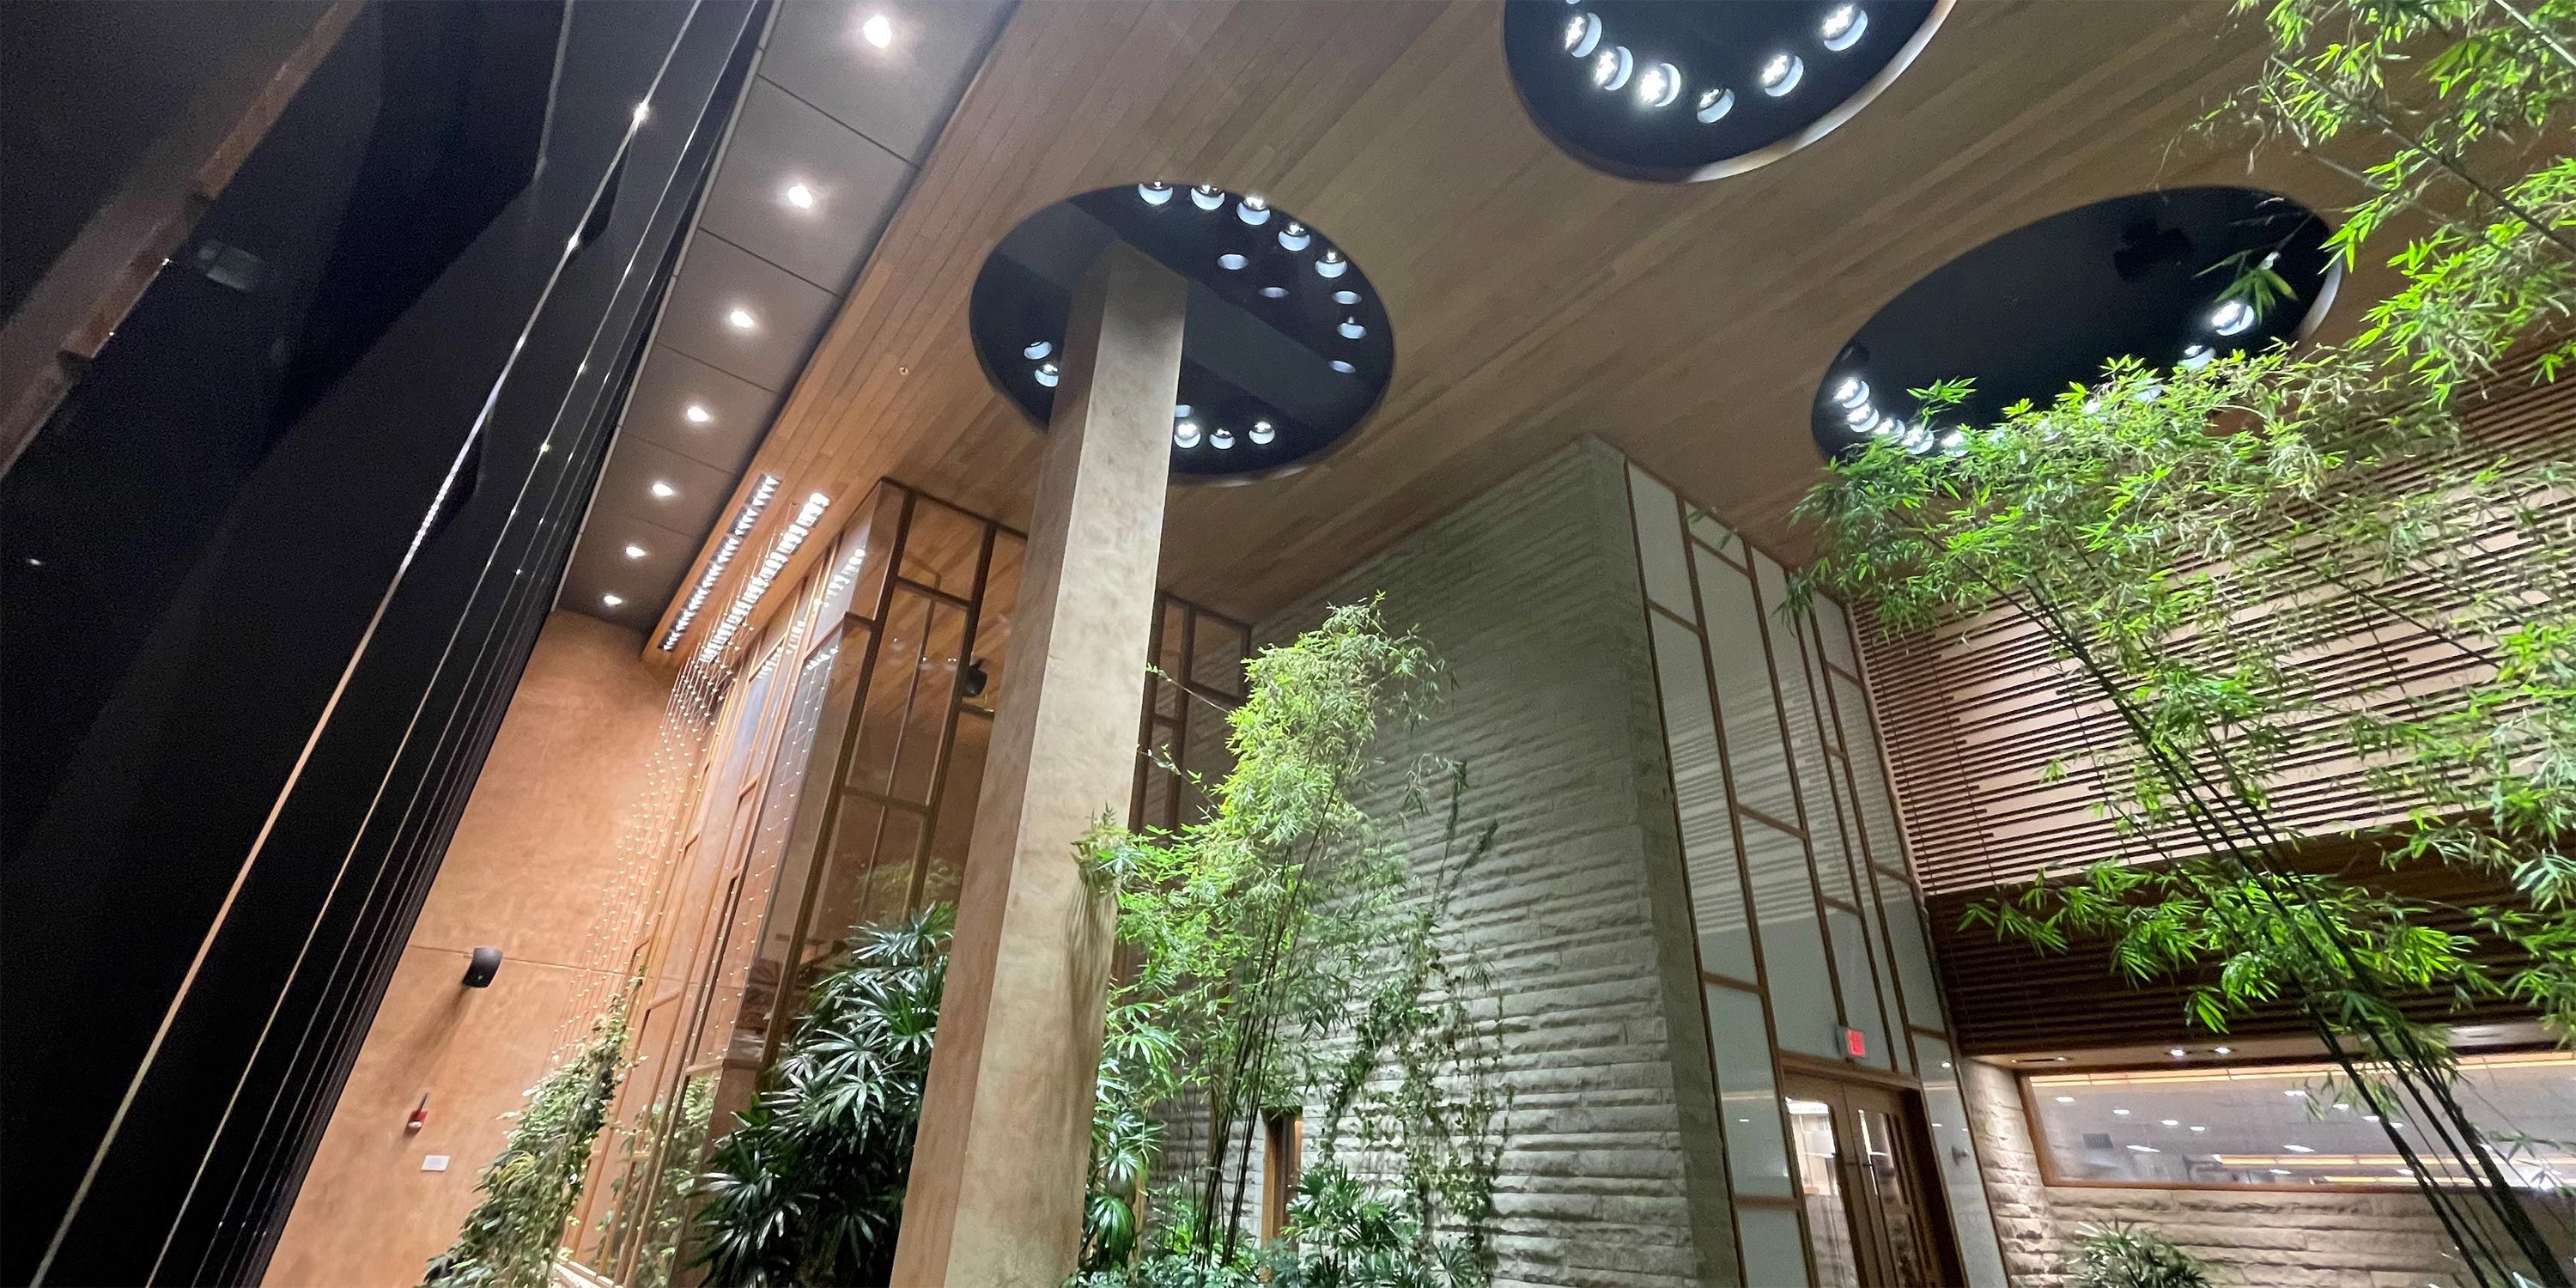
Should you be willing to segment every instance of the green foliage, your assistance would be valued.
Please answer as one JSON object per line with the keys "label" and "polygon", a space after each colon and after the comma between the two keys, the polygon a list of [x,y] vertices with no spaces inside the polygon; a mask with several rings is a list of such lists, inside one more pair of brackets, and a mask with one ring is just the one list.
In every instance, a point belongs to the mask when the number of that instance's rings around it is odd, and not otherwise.
{"label": "green foliage", "polygon": [[708,1283],[721,1285],[882,1284],[888,1279],[945,973],[954,910],[940,903],[889,924],[853,928],[847,961],[816,982],[805,1012],[766,1078],[763,1094],[718,1149],[696,1189],[705,1197],[697,1222]]}
{"label": "green foliage", "polygon": [[[2496,1126],[2472,1123],[2450,1094],[2457,1069],[2439,1031],[2410,1024],[2392,999],[2426,989],[2460,1003],[2510,996],[2533,1006],[2565,1036],[2576,1021],[2576,862],[2565,850],[2576,811],[2576,527],[2564,429],[2527,460],[2462,434],[2461,406],[2558,373],[2576,300],[2576,175],[2563,127],[2576,85],[2569,0],[2243,0],[2263,12],[2273,48],[2260,79],[2220,115],[2348,173],[2358,192],[2332,244],[2350,260],[2388,228],[2415,233],[2389,260],[2404,280],[2349,342],[2247,355],[2162,374],[2122,359],[2094,386],[2015,408],[1938,460],[1872,444],[1801,504],[1825,549],[1809,580],[1871,604],[1893,629],[2019,618],[2054,648],[2068,694],[2104,723],[2046,772],[2090,771],[2124,851],[1973,911],[1971,921],[2053,950],[2078,937],[2105,939],[2124,975],[2188,979],[2192,1017],[2212,1030],[2276,998],[2298,1004],[2353,1080],[2419,1104],[2426,1138],[2392,1137],[2482,1284],[2528,1269],[2564,1284],[2496,1164]],[[2368,864],[2322,873],[2311,857],[2322,840],[2392,865],[2438,861],[2507,876],[2527,900],[2518,908],[2448,909],[2374,892]],[[2373,815],[2318,833],[2277,805],[2323,765],[2346,765],[2376,804]],[[2262,306],[2280,297],[2262,256],[2237,265],[2232,295]],[[2355,650],[2390,634],[2414,654],[2401,666],[2357,668]],[[1920,390],[1927,420],[1957,405],[1963,384]],[[2473,1182],[2467,1202],[2434,1186],[2436,1175]]]}
{"label": "green foliage", "polygon": [[559,1242],[584,1185],[594,1142],[603,1126],[624,1069],[625,1011],[622,997],[595,1025],[586,1046],[527,1092],[527,1105],[509,1116],[515,1120],[501,1153],[479,1174],[477,1188],[482,1197],[468,1213],[452,1246],[429,1264],[423,1282],[448,1288],[540,1288],[549,1282],[552,1264],[565,1253]]}
{"label": "green foliage", "polygon": [[[711,1133],[716,1081],[704,1075],[685,1082],[675,1117],[666,1103],[658,1099],[638,1111],[633,1125],[620,1131],[625,1167],[610,1187],[618,1200],[599,1222],[610,1258],[620,1255],[630,1241],[641,1240],[628,1288],[669,1288],[675,1253],[689,1214],[698,1165]],[[664,1160],[656,1175],[644,1172],[658,1143]]]}
{"label": "green foliage", "polygon": [[2062,1267],[2066,1288],[2212,1288],[2205,1266],[2151,1229],[2124,1222],[2079,1227],[2073,1253]]}
{"label": "green foliage", "polygon": [[[1132,834],[1103,825],[1085,845],[1086,872],[1118,906],[1117,937],[1129,966],[1112,992],[1101,1076],[1083,1264],[1099,1283],[1220,1282],[1253,1269],[1241,1237],[1251,1137],[1262,1109],[1329,1096],[1395,1158],[1403,1208],[1422,1232],[1443,1218],[1460,1224],[1469,1261],[1482,1256],[1503,1103],[1492,1088],[1490,1042],[1470,1009],[1484,978],[1470,955],[1436,937],[1458,875],[1491,848],[1491,829],[1462,841],[1456,806],[1464,775],[1428,757],[1388,765],[1375,752],[1383,735],[1410,732],[1439,700],[1444,672],[1419,638],[1387,629],[1375,601],[1334,609],[1321,626],[1250,661],[1246,702],[1229,716],[1234,769],[1211,789],[1212,813],[1176,834]],[[1139,1217],[1162,1142],[1161,1117],[1176,1110],[1206,1116],[1208,1143],[1158,1198],[1154,1230]],[[1422,818],[1428,790],[1445,779],[1451,790],[1441,874],[1427,887],[1411,876],[1401,824]],[[1373,784],[1395,799],[1380,817],[1358,803]],[[1426,1233],[1410,1255],[1423,1260],[1439,1254]],[[1388,1079],[1375,1076],[1392,1055],[1397,1067]]]}

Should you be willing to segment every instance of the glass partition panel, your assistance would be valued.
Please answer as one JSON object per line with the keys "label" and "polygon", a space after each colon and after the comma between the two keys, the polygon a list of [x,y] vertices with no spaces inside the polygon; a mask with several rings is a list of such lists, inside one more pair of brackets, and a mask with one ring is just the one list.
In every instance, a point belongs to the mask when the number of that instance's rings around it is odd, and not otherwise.
{"label": "glass partition panel", "polygon": [[1726,791],[1699,637],[1668,618],[1650,614],[1652,634],[1683,856],[1702,968],[1748,982],[1757,976],[1733,834],[1732,813]]}
{"label": "glass partition panel", "polygon": [[1921,1058],[1921,1077],[1936,1161],[1947,1196],[1949,1210],[1970,1282],[1982,1284],[2006,1282],[2001,1252],[1983,1183],[1954,1055],[1942,1040],[1918,1033],[1914,1039]]}
{"label": "glass partition panel", "polygon": [[1839,1012],[1809,876],[1805,847],[1796,837],[1747,816],[1741,822],[1766,981],[1782,1049],[1839,1060]]}
{"label": "glass partition panel", "polygon": [[1798,813],[1756,606],[1747,576],[1718,559],[1702,558],[1695,562],[1706,615],[1704,622],[1709,659],[1714,671],[1719,713],[1737,803],[1784,823],[1795,824]]}
{"label": "glass partition panel", "polygon": [[1845,1023],[1863,1035],[1868,1063],[1890,1069],[1896,1068],[1889,1032],[1879,1010],[1865,923],[1860,916],[1839,908],[1825,910],[1837,966],[1846,997],[1844,1012]]}
{"label": "glass partition panel", "polygon": [[[2062,1182],[2411,1190],[2416,1183],[2380,1121],[2380,1109],[2392,1114],[2399,1133],[2419,1141],[2419,1155],[2445,1183],[2466,1183],[2454,1158],[2422,1136],[2404,1106],[2375,1106],[2326,1063],[2038,1076],[2028,1078],[2029,1098],[2049,1177]],[[2498,1142],[2498,1162],[2512,1184],[2536,1191],[2554,1191],[2576,1172],[2576,1096],[2568,1092],[2576,1073],[2576,1052],[2461,1057],[2457,1098],[2490,1141]]]}
{"label": "glass partition panel", "polygon": [[1631,504],[1646,596],[1653,602],[1686,618],[1694,615],[1688,563],[1685,557],[1678,504],[1672,490],[1633,465],[1629,467]]}
{"label": "glass partition panel", "polygon": [[1887,871],[1873,872],[1894,956],[1892,973],[1900,985],[1910,1024],[1930,1028],[1945,1028],[1944,1014],[1926,941],[1922,911],[1912,886]]}
{"label": "glass partition panel", "polygon": [[1842,1188],[1843,1168],[1831,1105],[1824,1101],[1791,1097],[1786,1102],[1796,1154],[1809,1241],[1818,1284],[1825,1288],[1861,1288],[1860,1257],[1854,1242],[1849,1198]]}
{"label": "glass partition panel", "polygon": [[1797,1213],[1787,1208],[1741,1205],[1735,1210],[1746,1284],[1760,1288],[1806,1288],[1811,1283],[1804,1253],[1803,1238]]}
{"label": "glass partition panel", "polygon": [[1773,1057],[1761,999],[1755,994],[1712,983],[1704,988],[1709,1034],[1733,1194],[1789,1198],[1793,1190],[1777,1104]]}

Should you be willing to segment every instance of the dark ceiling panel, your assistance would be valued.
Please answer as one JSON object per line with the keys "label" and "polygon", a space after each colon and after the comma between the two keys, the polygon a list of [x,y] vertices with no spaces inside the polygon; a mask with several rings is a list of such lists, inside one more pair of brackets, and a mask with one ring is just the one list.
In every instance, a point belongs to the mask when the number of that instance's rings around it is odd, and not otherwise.
{"label": "dark ceiling panel", "polygon": [[[1010,6],[997,0],[947,0],[902,4],[848,0],[813,0],[784,8],[764,52],[762,75],[916,165],[922,162]],[[886,17],[888,44],[879,49],[865,37],[864,23],[877,14]]]}
{"label": "dark ceiling panel", "polygon": [[[655,346],[649,353],[626,406],[621,433],[668,449],[738,477],[782,401],[777,394],[663,346]],[[692,408],[703,410],[704,420],[692,419]]]}
{"label": "dark ceiling panel", "polygon": [[[835,294],[845,290],[867,247],[873,244],[912,173],[905,161],[763,79],[749,89],[733,140],[701,218],[702,228]],[[790,199],[791,188],[806,200],[803,206]]]}
{"label": "dark ceiling panel", "polygon": [[[585,525],[579,550],[561,585],[558,605],[618,623],[640,632],[651,629],[659,609],[677,588],[698,546],[697,533],[669,530],[622,513],[597,510]],[[625,552],[630,546],[645,552],[641,557],[631,557]],[[615,594],[622,602],[609,606],[603,597]]]}
{"label": "dark ceiling panel", "polygon": [[[836,309],[838,297],[735,245],[702,232],[692,243],[661,320],[658,342],[770,390],[784,390],[803,366],[804,358]],[[731,320],[736,310],[744,311],[752,325],[736,327]]]}
{"label": "dark ceiling panel", "polygon": [[[623,440],[601,476],[593,511],[630,516],[676,532],[705,533],[729,498],[735,476],[640,439]],[[669,486],[672,496],[657,497],[652,490],[657,482]]]}

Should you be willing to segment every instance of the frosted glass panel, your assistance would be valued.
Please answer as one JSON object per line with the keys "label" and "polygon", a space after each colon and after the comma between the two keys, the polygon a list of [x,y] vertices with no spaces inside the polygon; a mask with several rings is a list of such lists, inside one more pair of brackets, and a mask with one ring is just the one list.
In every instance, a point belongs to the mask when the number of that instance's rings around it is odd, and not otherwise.
{"label": "frosted glass panel", "polygon": [[1866,1037],[1867,1063],[1883,1068],[1894,1068],[1893,1055],[1886,1023],[1882,1018],[1863,919],[1845,910],[1829,908],[1826,913],[1844,997],[1846,1022]]}
{"label": "frosted glass panel", "polygon": [[1951,1050],[1937,1038],[1919,1037],[1915,1040],[1922,1059],[1921,1079],[1934,1148],[1969,1282],[1975,1288],[2003,1288],[2006,1279],[1997,1235],[1980,1176],[1959,1077]]}
{"label": "frosted glass panel", "polygon": [[1860,685],[1836,674],[1831,679],[1846,748],[1851,761],[1862,830],[1872,861],[1897,870],[1912,871],[1903,854],[1897,823],[1887,794],[1885,766]]}
{"label": "frosted glass panel", "polygon": [[1853,638],[1847,615],[1838,603],[1822,595],[1816,595],[1811,603],[1819,629],[1825,657],[1841,669],[1856,675],[1860,671]]}
{"label": "frosted glass panel", "polygon": [[1739,1238],[1744,1262],[1745,1283],[1751,1288],[1806,1288],[1810,1285],[1804,1257],[1803,1240],[1795,1212],[1787,1208],[1737,1207],[1736,1212]]}
{"label": "frosted glass panel", "polygon": [[1839,1058],[1837,1009],[1803,844],[1796,838],[1749,817],[1741,820],[1765,972],[1781,1048],[1829,1058]]}
{"label": "frosted glass panel", "polygon": [[1712,548],[1738,560],[1744,557],[1743,550],[1736,534],[1719,523],[1710,514],[1691,506],[1687,513],[1688,530],[1693,537]]}
{"label": "frosted glass panel", "polygon": [[1719,712],[1738,802],[1788,824],[1797,818],[1760,625],[1749,581],[1744,574],[1716,559],[1702,559],[1697,563],[1710,658],[1716,677]]}
{"label": "frosted glass panel", "polygon": [[1875,874],[1895,958],[1893,970],[1902,988],[1910,1023],[1926,1028],[1945,1029],[1938,989],[1925,942],[1921,910],[1909,885],[1883,872]]}
{"label": "frosted glass panel", "polygon": [[1776,1101],[1771,1052],[1760,997],[1722,985],[1707,985],[1705,991],[1712,1056],[1733,1193],[1788,1198],[1794,1193]]}
{"label": "frosted glass panel", "polygon": [[1645,591],[1651,600],[1687,619],[1693,615],[1688,565],[1683,550],[1678,506],[1671,490],[1631,464],[1629,471],[1632,504]]}
{"label": "frosted glass panel", "polygon": [[1755,979],[1755,967],[1714,724],[1698,637],[1669,619],[1649,613],[1679,822],[1682,851],[1703,968],[1743,980]]}

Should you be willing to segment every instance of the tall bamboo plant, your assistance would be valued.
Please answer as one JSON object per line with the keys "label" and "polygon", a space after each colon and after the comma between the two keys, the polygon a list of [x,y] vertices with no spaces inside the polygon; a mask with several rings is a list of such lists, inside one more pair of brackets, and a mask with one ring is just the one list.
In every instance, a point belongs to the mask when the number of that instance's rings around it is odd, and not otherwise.
{"label": "tall bamboo plant", "polygon": [[441,1288],[541,1288],[549,1282],[553,1265],[564,1252],[560,1242],[583,1189],[594,1144],[604,1125],[624,1070],[625,1008],[622,997],[595,1025],[586,1045],[527,1092],[527,1105],[516,1112],[503,1149],[478,1177],[479,1199],[467,1215],[452,1246],[428,1265],[423,1283]]}
{"label": "tall bamboo plant", "polygon": [[[1118,906],[1117,934],[1127,966],[1113,990],[1101,1077],[1084,1265],[1113,1272],[1137,1251],[1146,1185],[1162,1153],[1164,1119],[1179,1111],[1203,1123],[1207,1135],[1193,1156],[1171,1161],[1178,1180],[1162,1197],[1164,1267],[1192,1283],[1239,1274],[1251,1145],[1263,1109],[1298,1103],[1352,1071],[1346,1036],[1370,1020],[1371,1000],[1399,992],[1420,1008],[1425,984],[1449,981],[1420,950],[1407,901],[1421,895],[1409,873],[1407,838],[1389,822],[1420,819],[1432,788],[1451,780],[1450,840],[1458,840],[1452,767],[1424,757],[1388,764],[1378,752],[1382,736],[1399,743],[1438,702],[1445,674],[1420,638],[1388,629],[1373,601],[1335,608],[1320,627],[1250,660],[1245,703],[1229,715],[1233,770],[1211,789],[1211,815],[1173,835],[1102,828],[1086,843],[1086,872]],[[1471,1120],[1443,1119],[1449,1127],[1490,1140],[1496,1114],[1480,1100]],[[1454,1021],[1463,1042],[1484,1031],[1438,1008],[1411,1035]],[[1371,790],[1392,793],[1394,807],[1373,812],[1359,802]],[[1491,1210],[1489,1168],[1483,1208],[1464,1215],[1480,1231]],[[1444,1092],[1424,1081],[1413,1090],[1435,1100]],[[1373,1048],[1357,1070],[1375,1070],[1380,1051]],[[1471,844],[1477,855],[1492,843],[1489,831]]]}
{"label": "tall bamboo plant", "polygon": [[[2525,460],[2462,433],[2461,407],[2520,382],[2553,380],[2571,350],[2562,330],[2576,301],[2576,165],[2565,154],[2576,6],[2477,0],[2282,0],[2262,7],[2273,47],[2261,77],[2222,116],[2257,131],[2258,146],[2296,146],[2347,170],[2359,191],[2332,243],[2349,258],[2389,226],[2425,228],[2392,257],[2404,281],[2347,344],[2239,357],[2172,373],[2116,361],[2098,386],[2015,408],[1938,459],[1874,445],[1841,464],[1802,508],[1824,545],[1812,575],[1907,630],[1995,612],[2027,621],[2053,647],[2077,701],[2110,716],[2114,733],[2051,767],[2096,773],[2129,853],[1973,913],[1995,929],[2055,949],[2077,934],[2108,939],[2118,968],[2136,977],[2213,974],[2189,992],[2195,1018],[2212,1029],[2274,998],[2296,1002],[2386,1130],[2481,1284],[2568,1278],[2517,1192],[2506,1133],[2472,1121],[2453,1093],[2458,1071],[2440,1030],[2411,1023],[2397,999],[2430,990],[2463,1003],[2508,996],[2535,1007],[2565,1036],[2576,1011],[2576,871],[2564,849],[2576,810],[2576,555],[2567,465],[2576,426]],[[2389,863],[2457,863],[2510,878],[2523,907],[2441,909],[2312,871],[2300,861],[2314,842],[2275,802],[2317,763],[2349,765],[2381,806],[2360,839]],[[2404,633],[2459,679],[2444,687],[2352,673],[2336,643]],[[1952,383],[1919,391],[1927,418],[1949,413],[1967,391]],[[2257,305],[2272,297],[2255,263],[2235,291]],[[2467,914],[2472,934],[2437,929],[2435,913]]]}

